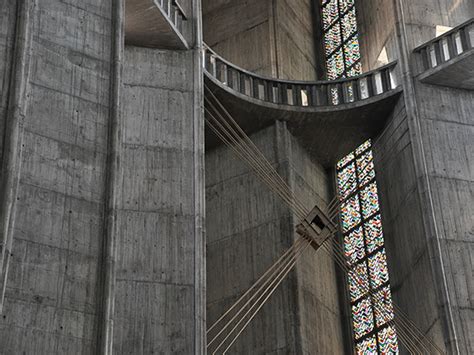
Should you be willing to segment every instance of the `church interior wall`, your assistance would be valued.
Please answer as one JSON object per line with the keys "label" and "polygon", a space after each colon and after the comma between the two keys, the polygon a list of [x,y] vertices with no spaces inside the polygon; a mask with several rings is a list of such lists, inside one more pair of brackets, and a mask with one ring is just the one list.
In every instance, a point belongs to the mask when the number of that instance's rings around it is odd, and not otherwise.
{"label": "church interior wall", "polygon": [[[66,353],[70,354],[93,353],[96,345],[97,321],[100,310],[100,294],[99,279],[103,236],[104,184],[106,172],[107,129],[109,121],[112,27],[112,1],[106,0],[99,3],[90,0],[86,6],[80,8],[69,2],[40,1],[33,7],[22,7],[30,16],[28,24],[32,41],[23,42],[30,56],[29,72],[19,80],[25,81],[25,98],[20,109],[25,111],[24,130],[20,134],[21,144],[19,148],[21,160],[18,191],[15,197],[16,207],[12,255],[10,261],[3,314],[0,318],[0,347],[4,353]],[[14,17],[15,1],[2,1],[1,8],[2,16]],[[11,27],[11,22],[1,20],[2,31]],[[2,69],[3,85],[7,79]]]}

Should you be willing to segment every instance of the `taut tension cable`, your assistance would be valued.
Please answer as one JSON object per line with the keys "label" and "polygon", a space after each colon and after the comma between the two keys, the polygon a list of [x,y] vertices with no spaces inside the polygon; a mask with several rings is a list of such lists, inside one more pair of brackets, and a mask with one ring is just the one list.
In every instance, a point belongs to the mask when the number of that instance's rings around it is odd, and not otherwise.
{"label": "taut tension cable", "polygon": [[[296,262],[308,245],[315,243],[300,237],[234,304],[208,330],[208,350],[214,354],[222,348],[224,354],[235,342],[239,336],[294,266]],[[305,222],[308,212],[303,203],[295,197],[293,192],[285,181],[276,171],[272,165],[237,123],[210,89],[205,84],[206,122],[209,128],[241,159],[250,166],[264,183],[283,200],[301,221]],[[392,302],[396,316],[392,321],[386,322],[395,324],[400,340],[411,354],[431,353],[430,348],[443,355],[443,352],[414,325],[402,311]],[[327,242],[329,238],[320,245],[343,271],[349,274],[350,270],[347,265],[347,261],[339,248],[330,248]],[[336,196],[327,206],[327,217],[331,220],[338,216],[340,203]],[[392,312],[385,307],[383,296],[372,292],[371,296],[383,306],[377,311],[390,320]],[[358,273],[350,273],[362,288],[369,287]],[[332,237],[334,232],[328,236]]]}

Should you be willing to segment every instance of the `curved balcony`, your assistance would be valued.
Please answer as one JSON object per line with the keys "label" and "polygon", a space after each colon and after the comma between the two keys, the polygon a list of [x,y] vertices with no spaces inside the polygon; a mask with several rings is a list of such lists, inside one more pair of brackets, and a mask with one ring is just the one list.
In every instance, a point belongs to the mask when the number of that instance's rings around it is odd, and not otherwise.
{"label": "curved balcony", "polygon": [[[318,81],[312,82],[283,80],[264,77],[240,68],[226,60],[206,46],[204,50],[204,71],[206,84],[226,107],[243,129],[250,134],[270,125],[276,120],[285,121],[290,131],[300,140],[307,150],[325,166],[330,167],[340,158],[366,139],[375,137],[383,128],[398,100],[402,88],[398,86],[395,73],[396,61],[387,65],[356,77],[332,81]],[[217,138],[210,132],[206,132],[206,149],[211,149],[220,144]]]}

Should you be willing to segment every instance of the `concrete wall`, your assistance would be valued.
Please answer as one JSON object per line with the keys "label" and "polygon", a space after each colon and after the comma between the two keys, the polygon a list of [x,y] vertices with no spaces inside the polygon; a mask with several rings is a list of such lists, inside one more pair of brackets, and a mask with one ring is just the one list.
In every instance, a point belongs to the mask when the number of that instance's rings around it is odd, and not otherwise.
{"label": "concrete wall", "polygon": [[436,25],[454,27],[466,21],[474,16],[474,3],[470,0],[424,0],[415,2],[407,0],[401,0],[403,4],[405,18],[404,23],[407,29],[408,35],[408,41],[409,49],[412,49],[436,37]]}
{"label": "concrete wall", "polygon": [[444,348],[445,335],[443,328],[445,324],[439,311],[438,290],[437,281],[434,277],[430,261],[430,249],[421,217],[424,212],[419,196],[419,186],[414,164],[413,147],[409,130],[407,112],[402,99],[395,109],[389,122],[384,131],[374,142],[374,158],[380,201],[391,287],[394,300],[404,312],[427,336],[435,341],[438,346]]}
{"label": "concrete wall", "polygon": [[361,53],[361,60],[364,71],[368,71],[387,64],[380,60],[382,52],[385,49],[389,63],[390,61],[397,60],[399,56],[396,32],[396,13],[393,5],[393,1],[381,0],[371,0],[367,1],[356,1],[356,12],[358,23],[359,40]]}
{"label": "concrete wall", "polygon": [[[2,265],[0,276],[9,268],[0,324],[0,352],[8,354],[79,354],[110,353],[112,341],[114,353],[203,353],[205,340],[203,210],[204,205],[203,164],[202,76],[199,50],[165,51],[127,48],[123,84],[121,75],[122,39],[119,34],[121,23],[119,1],[59,1],[39,0],[17,8],[15,2],[1,2],[0,127],[15,133],[19,143],[7,138],[8,160],[4,157],[1,184],[2,192],[11,194],[15,204],[6,204],[2,194],[1,225],[13,230],[11,255],[1,240],[6,263]],[[16,75],[23,62],[26,69],[9,87],[9,72]],[[24,57],[13,65],[13,46]],[[190,14],[193,25],[198,28],[199,18]],[[199,7],[198,2],[193,2],[193,14]],[[11,218],[4,210],[15,211]],[[20,180],[16,189],[16,170]],[[8,112],[8,123],[3,123]]]}
{"label": "concrete wall", "polygon": [[[0,3],[0,78],[0,146],[3,146],[4,129],[5,125],[5,119],[7,112],[8,98],[10,82],[10,76],[12,68],[12,58],[14,42],[16,19],[16,1],[2,0]],[[0,152],[0,159],[1,155],[2,150]]]}
{"label": "concrete wall", "polygon": [[[315,252],[311,247],[304,255],[297,266],[299,325],[303,354],[344,354],[351,335],[345,332],[346,328],[344,313],[344,306],[341,309],[341,301],[343,305],[346,301],[343,289],[343,280],[331,254],[322,249]],[[316,204],[321,205],[327,204],[331,199],[332,189],[331,176],[318,162],[311,158],[295,137],[282,127],[280,141],[278,145],[287,148],[285,153],[289,170],[289,183],[297,199],[304,205],[307,210],[311,210]],[[293,221],[297,222],[299,218],[295,216]]]}
{"label": "concrete wall", "polygon": [[287,1],[266,0],[258,1],[239,0],[235,1],[209,0],[203,0],[204,41],[218,53],[233,63],[243,68],[263,75],[282,78],[309,80],[316,78],[312,13],[312,4],[310,0]]}
{"label": "concrete wall", "polygon": [[[231,306],[238,296],[247,290],[264,272],[294,241],[295,215],[258,178],[246,165],[233,156],[232,152],[222,146],[206,154],[207,270],[207,291],[208,327]],[[296,268],[282,284],[245,331],[232,349],[232,353],[301,353],[310,354],[322,351],[342,352],[343,345],[340,310],[338,303],[336,278],[333,262],[323,253],[314,253],[313,249],[309,248]],[[318,163],[313,162],[290,134],[282,122],[254,134],[252,139],[308,208],[322,201],[327,201],[329,193],[327,175]]]}
{"label": "concrete wall", "polygon": [[195,318],[203,316],[195,302],[195,292],[202,292],[200,283],[196,276],[196,260],[196,250],[200,250],[202,235],[196,234],[195,221],[203,217],[195,205],[196,200],[195,181],[199,179],[195,157],[196,142],[193,128],[196,123],[194,107],[194,74],[195,55],[193,51],[164,51],[134,47],[125,47],[124,85],[122,95],[122,116],[123,132],[121,154],[123,177],[120,187],[120,198],[118,214],[117,259],[117,282],[115,300],[115,317],[114,352],[118,354],[141,353],[200,353],[195,348]]}
{"label": "concrete wall", "polygon": [[274,29],[274,40],[275,44],[277,76],[280,78],[298,80],[316,80],[316,62],[315,47],[313,29],[313,7],[312,0],[280,0],[278,1],[272,1],[272,18]]}
{"label": "concrete wall", "polygon": [[449,306],[461,353],[474,353],[474,335],[474,286],[472,282],[474,278],[474,267],[472,257],[474,253],[474,218],[470,207],[474,198],[474,92],[427,85],[416,83],[422,135],[427,165],[427,172],[431,187],[430,191],[434,208],[434,218],[438,234],[437,239],[429,242],[440,244],[441,256],[440,261],[445,274],[449,298]]}
{"label": "concrete wall", "polygon": [[[207,263],[207,313],[208,327],[231,306],[238,296],[247,290],[265,271],[293,242],[292,217],[288,209],[258,178],[255,174],[228,149],[221,147],[206,153],[206,199]],[[294,291],[296,284],[295,276],[292,272],[269,300],[232,348],[233,353],[247,354],[252,353],[298,353],[301,345],[297,334],[296,295]],[[285,160],[281,155],[281,150],[276,144],[276,128],[273,126],[256,134],[251,137],[270,162],[275,163],[285,178],[287,171],[283,165]]]}
{"label": "concrete wall", "polygon": [[[4,353],[14,354],[23,353],[51,354],[55,353],[82,354],[95,352],[97,332],[97,320],[100,313],[100,289],[99,276],[102,253],[104,196],[110,97],[112,25],[112,1],[87,1],[75,2],[37,1],[30,14],[30,30],[33,35],[31,44],[26,42],[27,52],[31,54],[30,75],[22,78],[26,81],[27,98],[25,110],[24,130],[22,134],[20,180],[15,200],[17,205],[13,236],[13,244],[3,314],[0,320],[0,347]],[[1,4],[2,13],[15,2],[8,1]],[[2,29],[6,28],[6,22],[2,21]]]}

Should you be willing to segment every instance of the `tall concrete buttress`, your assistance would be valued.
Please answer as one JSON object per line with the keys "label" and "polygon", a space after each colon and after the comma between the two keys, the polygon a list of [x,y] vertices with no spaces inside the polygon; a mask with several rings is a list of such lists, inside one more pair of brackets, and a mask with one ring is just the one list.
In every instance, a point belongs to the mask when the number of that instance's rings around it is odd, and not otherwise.
{"label": "tall concrete buttress", "polygon": [[95,0],[67,1],[33,0],[20,1],[2,0],[0,4],[0,105],[2,156],[1,192],[2,310],[0,321],[0,352],[6,354],[95,354],[204,353],[205,331],[204,282],[204,143],[203,139],[200,1],[181,2],[187,17],[186,49],[172,50],[124,46],[125,1],[121,0]]}

